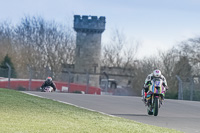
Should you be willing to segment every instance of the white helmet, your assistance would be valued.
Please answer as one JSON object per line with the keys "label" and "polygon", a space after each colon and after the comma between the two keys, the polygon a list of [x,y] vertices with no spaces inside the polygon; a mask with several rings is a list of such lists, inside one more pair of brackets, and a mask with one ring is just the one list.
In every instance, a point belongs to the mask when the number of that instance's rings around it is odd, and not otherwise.
{"label": "white helmet", "polygon": [[153,76],[156,77],[161,77],[161,71],[157,69],[153,71]]}

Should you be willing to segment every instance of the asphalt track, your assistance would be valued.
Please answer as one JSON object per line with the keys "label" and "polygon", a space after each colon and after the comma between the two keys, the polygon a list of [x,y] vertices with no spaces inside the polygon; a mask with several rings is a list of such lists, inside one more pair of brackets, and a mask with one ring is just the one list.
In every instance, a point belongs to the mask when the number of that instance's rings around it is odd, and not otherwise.
{"label": "asphalt track", "polygon": [[66,93],[60,93],[52,92],[54,93],[37,92],[29,91],[26,93],[29,93],[33,94],[47,98],[65,102],[89,109],[94,110],[108,114],[133,120],[135,121],[144,123],[161,127],[171,128],[174,129],[188,133],[200,133],[200,102],[190,101],[171,100],[165,99],[164,104],[159,110],[158,116],[151,116],[147,115],[146,107],[144,105],[140,97],[122,96],[99,95],[76,94]]}

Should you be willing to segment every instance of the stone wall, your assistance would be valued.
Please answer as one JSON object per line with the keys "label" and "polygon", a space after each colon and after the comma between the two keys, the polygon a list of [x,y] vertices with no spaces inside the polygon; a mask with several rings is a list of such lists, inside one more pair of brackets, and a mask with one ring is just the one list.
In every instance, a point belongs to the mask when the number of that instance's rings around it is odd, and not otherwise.
{"label": "stone wall", "polygon": [[[130,87],[130,84],[132,80],[133,76],[133,71],[135,70],[131,69],[126,69],[118,67],[101,67],[101,73],[106,72],[108,75],[110,80],[111,79],[115,79],[115,80],[119,86],[128,87]],[[101,78],[105,78],[105,76],[101,76]]]}

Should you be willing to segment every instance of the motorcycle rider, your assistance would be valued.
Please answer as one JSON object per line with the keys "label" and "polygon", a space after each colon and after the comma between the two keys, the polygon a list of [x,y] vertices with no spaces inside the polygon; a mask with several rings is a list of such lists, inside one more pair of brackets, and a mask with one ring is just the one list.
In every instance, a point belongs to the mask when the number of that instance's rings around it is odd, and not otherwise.
{"label": "motorcycle rider", "polygon": [[154,73],[149,74],[145,80],[144,87],[143,86],[144,90],[144,94],[146,94],[144,96],[146,97],[142,97],[145,99],[143,99],[145,103],[146,101],[147,93],[149,89],[150,84],[151,86],[151,81],[155,78],[159,78],[163,80],[163,85],[167,91],[168,89],[167,82],[165,77],[162,75],[160,70],[158,69],[157,69],[152,72]]}
{"label": "motorcycle rider", "polygon": [[51,77],[47,77],[44,83],[42,84],[41,88],[42,90],[40,91],[44,91],[44,88],[48,86],[51,86],[55,92],[56,88],[57,90],[55,83],[53,82]]}

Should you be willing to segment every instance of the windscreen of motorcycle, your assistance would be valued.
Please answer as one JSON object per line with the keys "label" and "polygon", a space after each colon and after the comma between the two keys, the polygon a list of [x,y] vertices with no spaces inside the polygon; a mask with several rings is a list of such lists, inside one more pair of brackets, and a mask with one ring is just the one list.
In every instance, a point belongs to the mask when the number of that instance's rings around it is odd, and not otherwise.
{"label": "windscreen of motorcycle", "polygon": [[162,93],[162,90],[163,86],[162,88],[163,81],[161,80],[154,80],[156,81],[152,81],[152,85],[149,87],[149,91],[153,93],[160,94]]}

